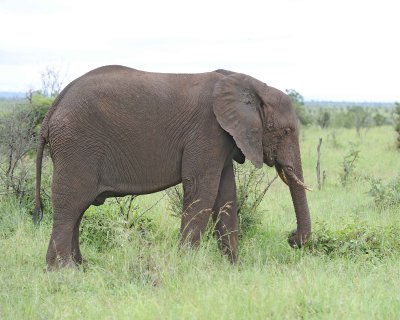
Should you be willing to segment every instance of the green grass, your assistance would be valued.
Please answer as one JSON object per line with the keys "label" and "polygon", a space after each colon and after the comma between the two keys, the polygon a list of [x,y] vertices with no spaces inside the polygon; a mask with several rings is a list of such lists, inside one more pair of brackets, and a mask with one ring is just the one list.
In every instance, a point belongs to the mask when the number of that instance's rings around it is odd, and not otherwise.
{"label": "green grass", "polygon": [[[400,208],[395,206],[376,206],[369,194],[371,177],[388,180],[396,178],[400,171],[400,153],[394,148],[394,129],[387,126],[364,131],[361,143],[354,130],[336,129],[337,146],[332,139],[332,129],[324,130],[310,128],[303,130],[301,143],[306,183],[315,190],[308,194],[313,223],[313,239],[305,249],[295,251],[287,245],[287,235],[295,226],[295,219],[288,189],[281,181],[275,181],[262,202],[262,226],[245,235],[240,244],[240,262],[233,267],[220,255],[212,238],[206,239],[198,251],[178,251],[179,220],[171,214],[167,196],[144,215],[143,228],[127,228],[124,219],[118,215],[118,209],[110,202],[100,207],[90,207],[82,226],[82,252],[89,262],[82,270],[64,270],[57,272],[45,272],[45,255],[51,228],[51,215],[46,211],[44,224],[39,229],[32,225],[27,209],[18,207],[11,199],[0,199],[0,319],[334,319],[400,319]],[[343,188],[340,179],[343,159],[349,149],[349,142],[359,143],[360,157],[351,181]],[[315,174],[317,142],[320,135],[323,139],[321,153],[321,169],[326,171],[327,180],[321,191],[317,190]],[[164,195],[161,193],[137,198],[134,204],[144,211]]]}

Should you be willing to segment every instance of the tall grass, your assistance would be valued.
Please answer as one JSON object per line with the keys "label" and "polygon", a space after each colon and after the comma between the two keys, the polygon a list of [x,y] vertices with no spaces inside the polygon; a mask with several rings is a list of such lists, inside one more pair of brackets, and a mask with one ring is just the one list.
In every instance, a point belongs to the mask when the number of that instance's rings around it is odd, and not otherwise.
{"label": "tall grass", "polygon": [[[26,208],[8,198],[0,198],[0,319],[277,319],[400,319],[400,217],[398,205],[378,205],[370,192],[372,179],[379,179],[385,187],[400,172],[400,153],[395,149],[393,129],[389,125],[362,132],[362,140],[358,137],[355,130],[335,129],[336,144],[332,138],[332,130],[312,128],[303,130],[301,144],[306,184],[314,188],[308,195],[313,224],[313,237],[305,249],[293,250],[287,245],[287,236],[295,226],[295,218],[288,188],[280,181],[276,181],[267,192],[261,204],[262,224],[255,233],[249,233],[240,240],[240,262],[233,266],[219,253],[214,239],[208,237],[197,251],[182,251],[178,249],[179,231],[179,219],[172,214],[167,198],[160,194],[137,197],[134,213],[140,213],[161,199],[145,216],[142,228],[134,228],[120,215],[118,207],[110,201],[100,207],[90,207],[82,223],[82,252],[88,263],[80,270],[64,270],[57,272],[46,272],[44,259],[51,230],[50,212],[45,212],[45,222],[38,228],[33,226]],[[340,178],[343,168],[343,159],[349,151],[350,143],[358,145],[359,157],[351,179],[343,187]],[[323,138],[321,153],[321,170],[326,170],[326,180],[320,192],[316,187],[316,149],[319,137]],[[273,169],[265,168],[270,177],[274,175]]]}

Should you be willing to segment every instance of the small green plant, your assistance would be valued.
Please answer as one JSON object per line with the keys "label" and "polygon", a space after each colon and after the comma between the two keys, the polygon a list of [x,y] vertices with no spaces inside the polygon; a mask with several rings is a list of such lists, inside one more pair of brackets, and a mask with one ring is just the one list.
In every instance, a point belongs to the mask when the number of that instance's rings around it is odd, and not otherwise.
{"label": "small green plant", "polygon": [[341,230],[330,230],[323,224],[316,224],[316,227],[309,242],[306,247],[312,254],[317,255],[339,256],[348,257],[358,257],[362,255],[368,259],[383,258],[400,249],[400,243],[397,239],[400,231],[399,227],[390,227],[386,228],[374,227],[369,227],[365,224],[360,224],[352,223],[345,225]]}
{"label": "small green plant", "polygon": [[377,179],[373,178],[369,180],[370,186],[369,195],[373,198],[376,205],[381,208],[387,207],[391,207],[400,206],[400,176],[393,179],[386,183],[381,179]]}
{"label": "small green plant", "polygon": [[99,252],[103,252],[114,247],[118,246],[126,240],[129,240],[133,233],[141,237],[147,237],[154,229],[154,225],[153,220],[144,214],[148,211],[139,212],[139,206],[134,202],[137,196],[130,196],[122,198],[116,198],[108,199],[105,204],[100,207],[90,208],[84,215],[81,226],[81,241],[93,247]]}
{"label": "small green plant", "polygon": [[355,170],[359,156],[360,150],[356,148],[356,144],[352,143],[350,143],[350,147],[348,152],[345,156],[343,160],[342,165],[343,170],[341,174],[340,175],[340,179],[343,186],[347,185],[351,180],[355,178],[356,174],[355,175]]}
{"label": "small green plant", "polygon": [[248,168],[244,166],[235,165],[235,173],[237,185],[237,197],[238,213],[240,225],[240,235],[244,235],[260,226],[262,222],[261,210],[259,206],[262,200],[269,188],[276,179],[277,175],[271,180],[269,180],[266,174],[262,170],[258,170],[254,167]]}
{"label": "small green plant", "polygon": [[183,204],[183,196],[184,198],[182,184],[178,185],[170,188],[165,191],[169,199],[169,208],[173,215],[177,217],[180,217],[182,212]]}
{"label": "small green plant", "polygon": [[101,212],[97,208],[92,210],[87,210],[83,217],[81,225],[80,240],[82,244],[86,244],[94,248],[99,252],[104,252],[116,246],[117,244],[118,233],[126,229],[126,223],[125,219],[114,212],[114,210],[110,210],[109,204],[102,206]]}

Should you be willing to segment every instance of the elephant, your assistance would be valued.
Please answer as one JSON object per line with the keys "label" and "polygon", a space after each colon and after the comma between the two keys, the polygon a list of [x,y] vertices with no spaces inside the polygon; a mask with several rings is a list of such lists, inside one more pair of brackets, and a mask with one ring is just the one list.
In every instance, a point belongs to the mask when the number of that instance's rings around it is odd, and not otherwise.
{"label": "elephant", "polygon": [[59,95],[47,112],[42,123],[37,149],[35,209],[33,215],[34,222],[39,222],[43,215],[43,207],[40,193],[42,160],[45,145],[48,145],[53,164],[52,192],[53,226],[46,257],[48,268],[52,270],[62,267],[77,267],[83,260],[79,244],[79,229],[83,214],[90,205],[102,205],[107,197],[149,194],[182,183],[184,195],[180,232],[180,244],[189,247],[197,247],[209,221],[213,221],[218,244],[221,251],[234,263],[238,259],[238,222],[233,161],[242,164],[247,159],[258,169],[264,164],[275,168],[281,178],[289,187],[298,226],[289,236],[288,242],[293,247],[303,247],[311,233],[311,223],[303,176],[299,143],[299,124],[290,99],[286,94],[248,75],[224,70],[195,74],[174,74],[146,72],[116,65],[97,68],[72,81]]}

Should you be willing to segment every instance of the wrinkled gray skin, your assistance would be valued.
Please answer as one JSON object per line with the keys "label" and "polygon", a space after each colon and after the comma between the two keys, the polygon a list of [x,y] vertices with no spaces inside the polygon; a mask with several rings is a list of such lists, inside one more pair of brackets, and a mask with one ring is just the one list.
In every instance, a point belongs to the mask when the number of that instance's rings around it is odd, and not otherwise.
{"label": "wrinkled gray skin", "polygon": [[305,243],[311,231],[310,217],[304,187],[299,145],[298,123],[289,96],[247,75],[222,70],[200,74],[165,74],[144,72],[121,66],[106,66],[94,70],[73,81],[61,93],[48,112],[43,122],[37,157],[37,187],[34,219],[38,220],[42,212],[40,193],[41,167],[44,144],[48,143],[54,167],[52,190],[52,197],[54,217],[53,228],[46,258],[49,270],[83,263],[79,245],[79,227],[84,212],[91,205],[102,205],[107,197],[146,194],[162,190],[182,182],[184,190],[184,204],[181,225],[181,243],[197,246],[210,218],[215,222],[216,233],[220,248],[233,261],[237,260],[238,226],[233,160],[242,164],[247,157],[258,169],[265,163],[270,166],[275,166],[280,176],[289,185],[297,220],[297,228],[288,239],[291,246],[300,247]]}

